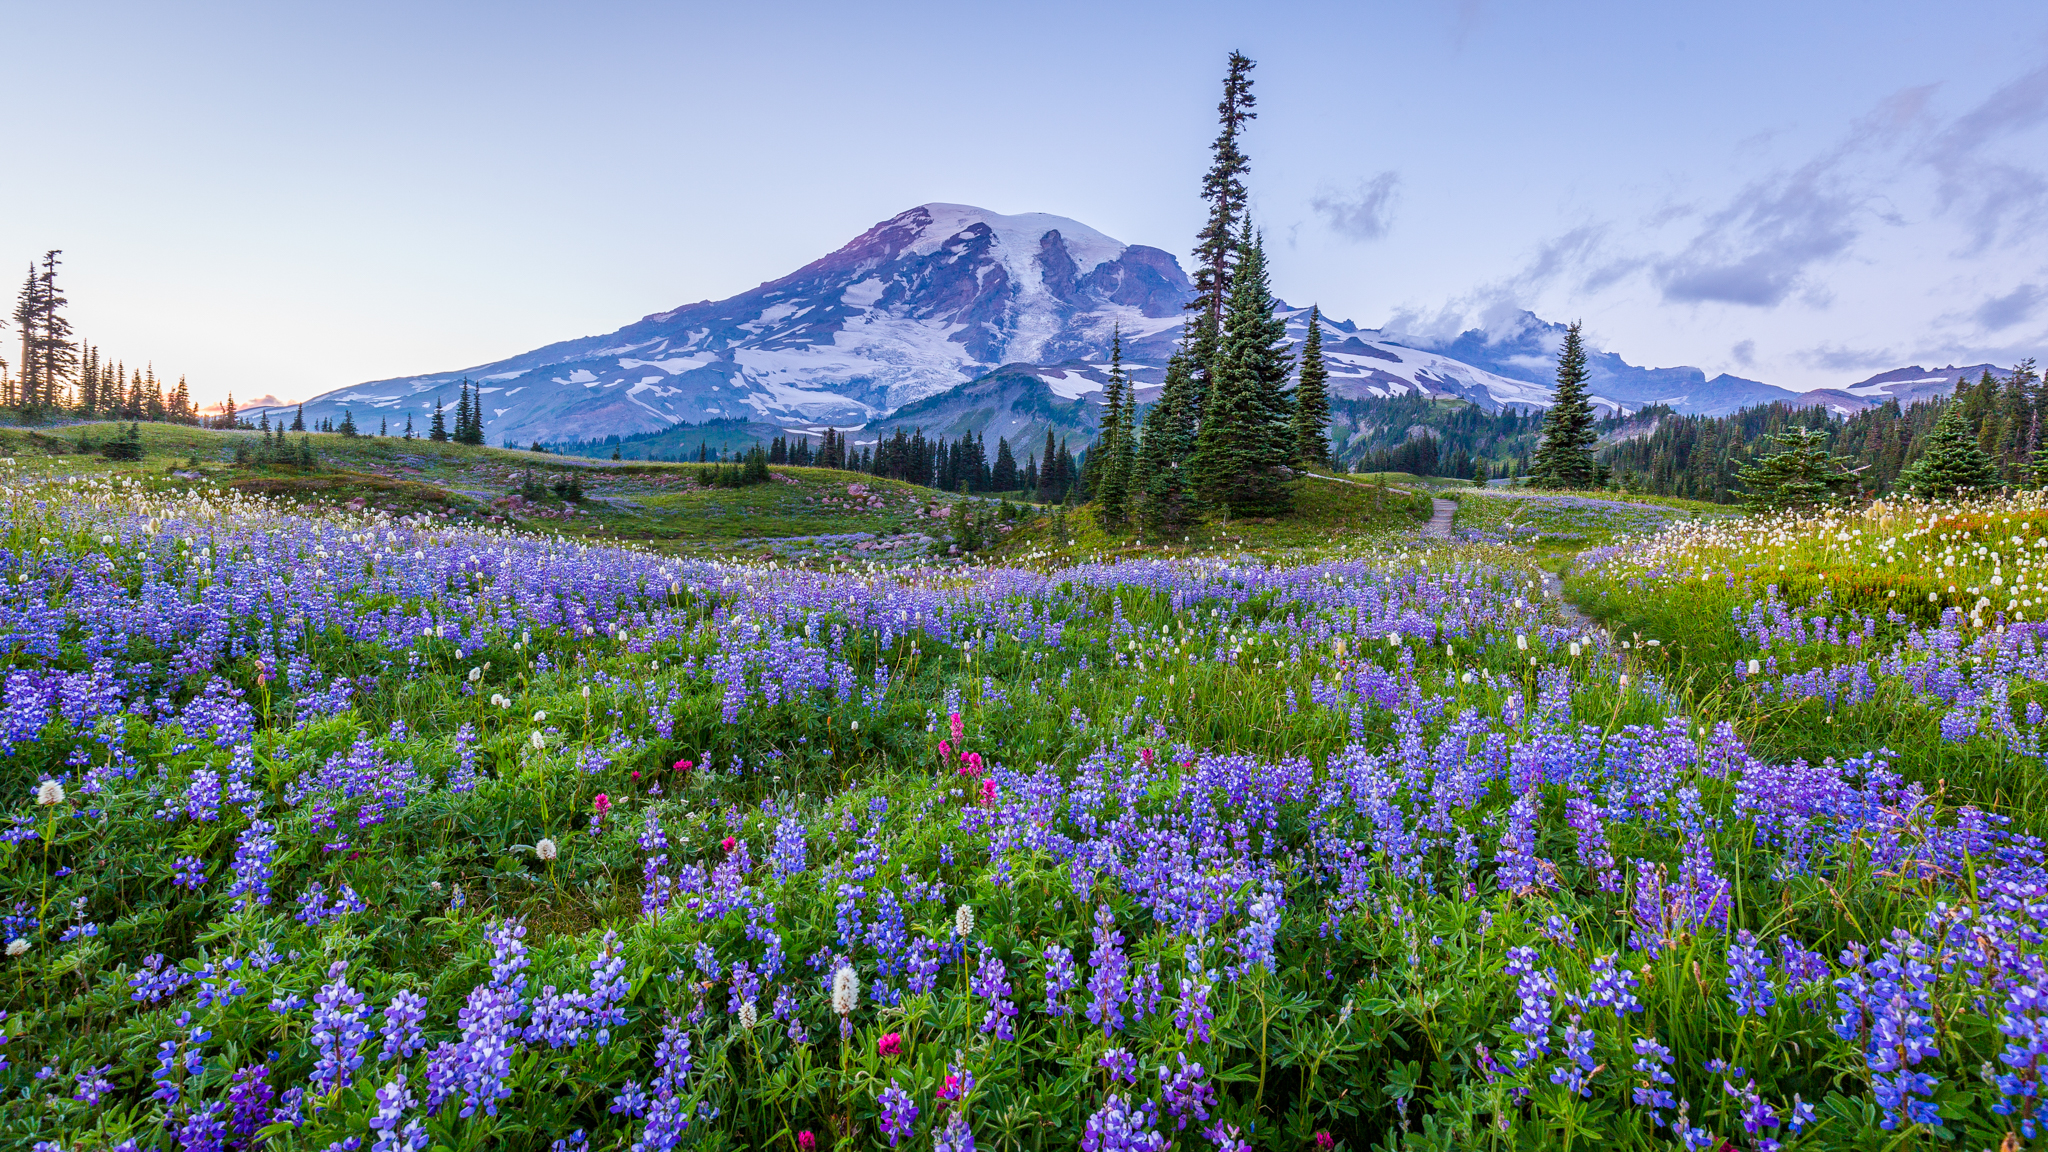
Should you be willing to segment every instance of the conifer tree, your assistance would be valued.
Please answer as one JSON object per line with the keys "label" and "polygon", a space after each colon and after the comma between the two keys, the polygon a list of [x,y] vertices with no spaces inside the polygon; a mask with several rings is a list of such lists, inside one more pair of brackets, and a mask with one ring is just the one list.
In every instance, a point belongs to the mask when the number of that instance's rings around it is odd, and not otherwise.
{"label": "conifer tree", "polygon": [[1190,494],[1186,467],[1193,450],[1195,416],[1199,399],[1191,358],[1184,348],[1176,349],[1168,361],[1162,393],[1146,416],[1135,465],[1133,486],[1138,499],[1140,520],[1148,530],[1162,531],[1183,525],[1188,517]]}
{"label": "conifer tree", "polygon": [[414,424],[412,415],[408,412],[405,428],[402,439],[409,441],[415,438]]}
{"label": "conifer tree", "polygon": [[1122,526],[1128,514],[1131,478],[1134,468],[1133,420],[1134,404],[1129,380],[1122,366],[1120,327],[1113,334],[1110,376],[1106,389],[1101,431],[1094,449],[1090,453],[1090,463],[1094,473],[1091,490],[1105,526]]}
{"label": "conifer tree", "polygon": [[55,282],[61,250],[51,250],[45,253],[41,274],[34,352],[37,363],[37,393],[25,399],[24,408],[34,412],[65,407],[67,386],[76,375],[78,362],[77,347],[72,338],[72,327],[60,310],[68,303]]}
{"label": "conifer tree", "polygon": [[1593,486],[1598,471],[1591,451],[1597,439],[1594,415],[1585,386],[1587,371],[1579,321],[1570,325],[1560,352],[1552,406],[1546,414],[1541,445],[1529,471],[1534,485],[1552,488],[1587,488]]}
{"label": "conifer tree", "polygon": [[1844,461],[1830,453],[1828,432],[1818,428],[1792,427],[1768,437],[1782,448],[1740,471],[1739,479],[1747,490],[1745,507],[1752,511],[1804,510],[1834,503],[1856,483],[1855,476],[1844,469]]}
{"label": "conifer tree", "polygon": [[1018,471],[1012,450],[1005,437],[999,437],[998,447],[992,470],[991,487],[997,491],[1007,492],[1017,488],[1019,484]]}
{"label": "conifer tree", "polygon": [[20,350],[17,373],[11,381],[4,400],[8,407],[25,408],[30,406],[36,393],[37,367],[38,363],[35,351],[37,327],[40,317],[41,281],[35,265],[31,260],[23,287],[19,291],[12,315],[19,332]]}
{"label": "conifer tree", "polygon": [[1325,466],[1330,464],[1330,446],[1328,438],[1329,410],[1327,390],[1327,365],[1323,358],[1319,307],[1312,307],[1308,332],[1302,348],[1298,381],[1295,391],[1295,460],[1304,465]]}
{"label": "conifer tree", "polygon": [[302,433],[306,431],[304,416],[303,404],[300,404],[296,410],[295,416],[290,426],[290,431]]}
{"label": "conifer tree", "polygon": [[1228,58],[1223,97],[1218,106],[1220,133],[1212,145],[1212,165],[1204,177],[1202,195],[1209,205],[1208,217],[1197,238],[1193,284],[1195,296],[1187,306],[1193,313],[1185,341],[1192,357],[1195,377],[1201,393],[1209,391],[1214,362],[1221,348],[1223,323],[1249,195],[1243,179],[1249,170],[1249,161],[1238,142],[1246,123],[1256,118],[1250,73],[1256,63],[1235,50]]}
{"label": "conifer tree", "polygon": [[1997,466],[1969,431],[1965,403],[1956,398],[1944,404],[1942,413],[1928,437],[1922,455],[1898,477],[1899,486],[1913,495],[1928,498],[1948,497],[1962,491],[2000,488]]}
{"label": "conifer tree", "polygon": [[1290,498],[1277,470],[1293,458],[1296,443],[1291,402],[1284,389],[1291,367],[1284,322],[1274,315],[1275,304],[1269,292],[1262,246],[1247,224],[1240,243],[1228,312],[1198,435],[1193,464],[1195,491],[1204,503],[1243,516],[1271,514],[1287,510]]}
{"label": "conifer tree", "polygon": [[338,429],[341,435],[351,438],[357,437],[359,433],[353,419],[351,410],[345,410],[342,422]]}
{"label": "conifer tree", "polygon": [[434,411],[430,423],[428,438],[430,442],[439,443],[446,443],[449,439],[442,403],[437,399]]}

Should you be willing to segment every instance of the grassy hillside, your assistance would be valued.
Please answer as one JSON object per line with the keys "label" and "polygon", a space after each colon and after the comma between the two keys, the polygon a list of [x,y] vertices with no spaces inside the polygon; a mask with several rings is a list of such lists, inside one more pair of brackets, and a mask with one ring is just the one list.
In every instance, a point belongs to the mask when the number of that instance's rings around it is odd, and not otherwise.
{"label": "grassy hillside", "polygon": [[[314,471],[236,463],[238,445],[253,450],[262,435],[173,425],[141,425],[142,460],[120,461],[80,449],[110,441],[125,425],[81,424],[41,430],[0,429],[0,455],[12,456],[27,470],[62,474],[134,476],[154,486],[234,490],[316,506],[375,509],[550,531],[573,537],[619,541],[680,553],[735,552],[789,558],[853,559],[876,555],[903,557],[938,550],[951,497],[895,481],[830,469],[775,467],[770,482],[744,488],[706,487],[706,465],[624,463],[415,440],[316,434],[306,437],[320,462]],[[573,477],[581,489],[581,500],[564,499],[552,487]],[[539,498],[521,497],[538,486]]]}

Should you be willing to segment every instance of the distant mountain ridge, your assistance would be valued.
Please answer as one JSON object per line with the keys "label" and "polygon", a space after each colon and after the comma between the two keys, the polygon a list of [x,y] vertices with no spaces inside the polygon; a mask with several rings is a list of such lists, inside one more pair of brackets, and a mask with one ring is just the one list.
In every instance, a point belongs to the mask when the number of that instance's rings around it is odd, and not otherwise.
{"label": "distant mountain ridge", "polygon": [[[358,428],[426,431],[437,400],[451,411],[463,378],[481,388],[486,439],[490,443],[573,442],[656,431],[676,424],[737,419],[815,433],[830,425],[866,438],[913,420],[932,434],[1041,437],[1046,429],[1091,438],[1113,334],[1122,332],[1125,358],[1143,401],[1153,398],[1181,329],[1193,287],[1174,256],[1161,249],[1121,242],[1070,218],[1038,213],[1006,215],[964,205],[931,202],[897,213],[817,261],[726,300],[699,302],[651,314],[610,334],[558,342],[506,359],[452,371],[374,381],[324,393],[303,405],[309,423],[352,414]],[[1412,394],[1460,398],[1493,410],[1504,404],[1544,407],[1562,327],[1526,313],[1511,333],[1468,331],[1443,341],[1371,329],[1324,317],[1324,342],[1334,395],[1351,398]],[[1774,400],[1825,404],[1838,410],[1944,393],[1966,369],[1899,369],[1846,387],[1804,394],[1724,374],[1709,379],[1698,368],[1640,368],[1597,350],[1589,358],[1595,402],[1610,410],[1666,403],[1683,412],[1718,414]],[[1306,334],[1307,308],[1285,307],[1289,335],[1298,342]],[[284,409],[249,407],[249,417]]]}

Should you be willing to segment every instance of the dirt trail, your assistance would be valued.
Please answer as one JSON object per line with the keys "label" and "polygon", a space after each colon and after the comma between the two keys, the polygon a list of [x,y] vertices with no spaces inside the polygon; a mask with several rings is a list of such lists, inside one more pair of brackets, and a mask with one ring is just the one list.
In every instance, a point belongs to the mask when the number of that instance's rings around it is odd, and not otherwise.
{"label": "dirt trail", "polygon": [[1457,502],[1439,498],[1433,498],[1433,513],[1431,519],[1422,529],[1422,536],[1427,539],[1450,539],[1453,517],[1458,508]]}

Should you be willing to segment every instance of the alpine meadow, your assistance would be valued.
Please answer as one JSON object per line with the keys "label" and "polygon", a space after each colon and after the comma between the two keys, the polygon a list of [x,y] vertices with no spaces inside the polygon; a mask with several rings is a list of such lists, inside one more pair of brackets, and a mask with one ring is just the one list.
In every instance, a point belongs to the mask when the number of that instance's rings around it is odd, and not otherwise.
{"label": "alpine meadow", "polygon": [[1294,236],[1253,195],[1254,60],[1228,54],[1190,263],[1063,218],[934,202],[901,212],[785,278],[498,362],[241,405],[107,355],[73,331],[60,251],[37,255],[10,320],[0,413],[0,1146],[46,1152],[643,1152],[692,1149],[1164,1152],[2022,1149],[2048,1147],[2048,399],[2034,360],[1885,374],[1844,390],[1722,403],[1688,377],[1627,366],[1579,321],[1427,343],[1283,299]]}

